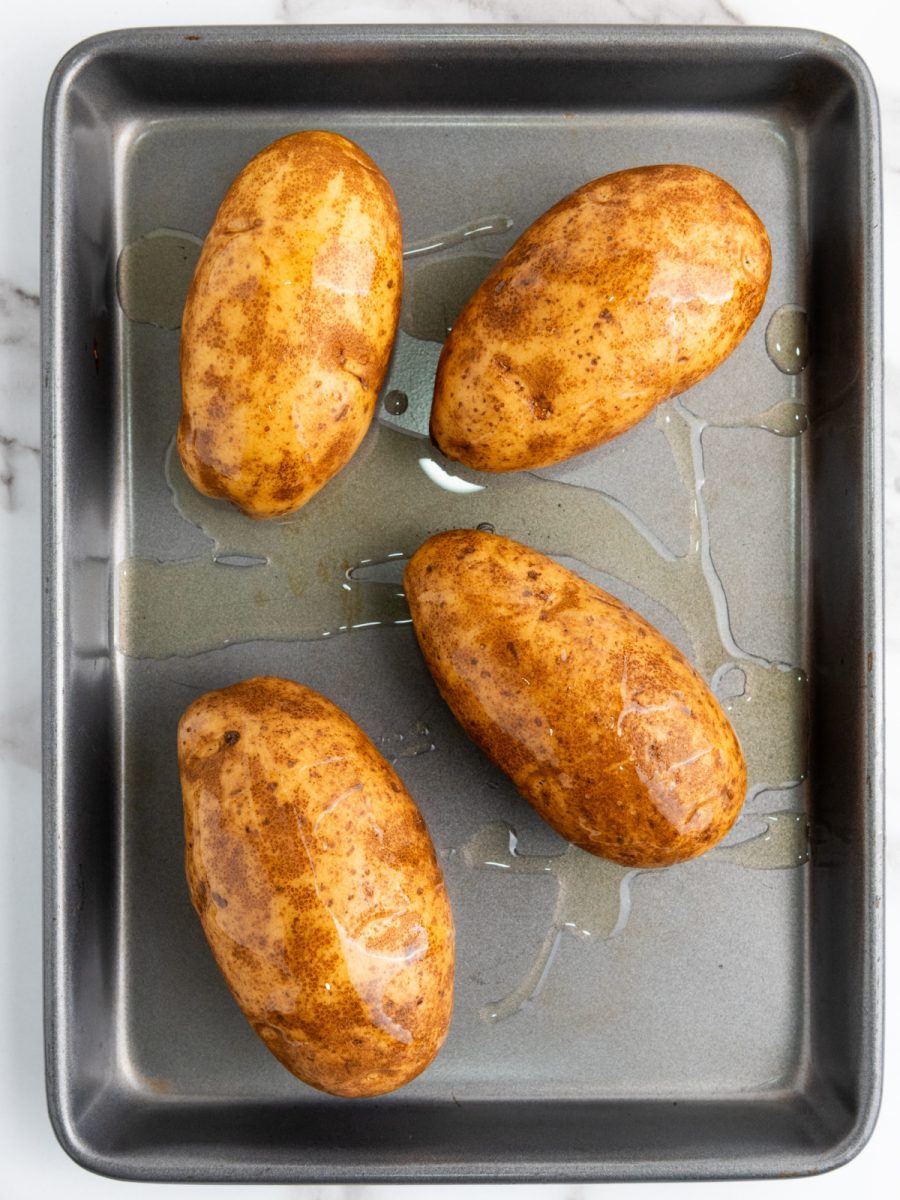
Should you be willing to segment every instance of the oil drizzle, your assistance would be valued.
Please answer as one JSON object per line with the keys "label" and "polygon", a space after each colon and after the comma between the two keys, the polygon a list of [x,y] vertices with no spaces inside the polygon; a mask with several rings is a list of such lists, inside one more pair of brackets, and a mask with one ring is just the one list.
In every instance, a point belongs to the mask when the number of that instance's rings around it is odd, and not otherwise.
{"label": "oil drizzle", "polygon": [[418,719],[410,729],[381,736],[374,741],[381,753],[392,765],[401,760],[416,758],[435,750],[435,745],[430,728],[423,720]]}
{"label": "oil drizzle", "polygon": [[[805,775],[805,676],[796,668],[745,653],[731,636],[726,596],[710,555],[708,522],[703,501],[702,421],[675,402],[657,415],[693,501],[690,550],[676,558],[618,502],[598,491],[525,473],[493,477],[472,472],[390,427],[375,425],[354,460],[299,512],[281,521],[251,522],[230,505],[201,496],[186,478],[173,445],[169,450],[165,471],[177,510],[212,540],[207,556],[169,563],[131,557],[119,566],[117,648],[137,658],[189,655],[234,643],[260,639],[299,640],[331,636],[379,625],[409,623],[409,614],[396,573],[389,579],[372,570],[372,564],[409,556],[434,529],[491,523],[498,532],[618,578],[660,603],[679,621],[692,643],[695,665],[708,680],[727,667],[739,666],[744,686],[724,701],[745,751],[751,787],[792,785]],[[448,480],[471,485],[471,491],[447,490]],[[227,565],[250,557],[266,566]],[[384,512],[399,516],[385,523]]]}
{"label": "oil drizzle", "polygon": [[796,304],[784,304],[774,312],[767,325],[765,336],[765,345],[770,359],[781,372],[788,375],[799,375],[807,366],[809,354],[808,321],[806,311]]}
{"label": "oil drizzle", "polygon": [[608,938],[625,925],[630,907],[629,883],[637,871],[591,855],[571,844],[559,855],[521,855],[517,849],[517,834],[508,824],[500,822],[479,830],[463,848],[464,861],[468,867],[492,867],[512,872],[551,875],[558,881],[557,898],[551,925],[531,965],[519,983],[508,996],[484,1006],[479,1012],[483,1020],[495,1022],[513,1015],[539,995],[550,969],[562,936],[569,935],[584,940],[594,937]]}
{"label": "oil drizzle", "polygon": [[711,428],[755,428],[765,430],[782,437],[796,437],[805,432],[809,424],[808,412],[805,404],[794,400],[787,400],[776,404],[759,414],[748,417],[707,419],[706,424]]}
{"label": "oil drizzle", "polygon": [[805,814],[789,810],[762,814],[754,819],[763,821],[766,827],[763,831],[739,842],[720,844],[708,852],[705,858],[720,863],[729,863],[751,869],[786,869],[802,865],[809,860],[809,823]]}
{"label": "oil drizzle", "polygon": [[[625,928],[631,909],[631,885],[636,875],[656,872],[626,867],[588,853],[570,844],[560,854],[521,854],[515,830],[503,821],[480,828],[461,849],[463,861],[470,869],[491,868],[513,873],[551,876],[557,881],[557,895],[550,926],[531,964],[513,989],[504,997],[480,1008],[480,1017],[489,1024],[511,1017],[536,1000],[548,977],[563,935],[585,940],[610,940]],[[736,843],[714,848],[695,862],[738,865],[750,869],[784,869],[796,867],[808,861],[808,826],[805,814],[789,811],[762,814],[749,819],[765,822],[764,830]]]}
{"label": "oil drizzle", "polygon": [[509,216],[498,214],[472,221],[448,231],[410,244],[403,249],[403,257],[408,259],[436,253],[475,239],[507,232],[513,226],[513,220]]}

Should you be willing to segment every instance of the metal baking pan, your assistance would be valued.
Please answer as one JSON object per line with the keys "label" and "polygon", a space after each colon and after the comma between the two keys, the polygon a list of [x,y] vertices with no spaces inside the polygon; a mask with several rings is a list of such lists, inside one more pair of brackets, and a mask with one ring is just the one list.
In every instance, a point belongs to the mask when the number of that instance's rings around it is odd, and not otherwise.
{"label": "metal baking pan", "polygon": [[[875,93],[865,67],[847,46],[817,33],[766,29],[361,27],[139,30],[103,35],[72,50],[53,75],[46,109],[43,226],[45,509],[46,1046],[50,1113],[60,1141],[79,1163],[115,1177],[166,1180],[552,1180],[754,1177],[816,1173],[846,1162],[870,1135],[880,1096],[882,1004],[882,756],[880,171]],[[200,692],[257,672],[295,676],[346,708],[393,759],[422,807],[443,862],[458,925],[457,1001],[450,1038],[433,1066],[405,1090],[373,1102],[336,1101],[300,1085],[263,1049],[232,1001],[209,953],[186,893],[174,733],[180,711]],[[724,848],[681,868],[633,874],[567,849],[460,733],[422,666],[398,591],[398,564],[433,528],[485,523],[564,558],[635,605],[694,657],[731,711],[751,761],[747,812]],[[772,236],[775,269],[763,314],[719,371],[622,438],[554,471],[488,479],[443,462],[422,435],[438,344],[464,295],[534,216],[584,181],[620,168],[663,160],[704,165],[728,179],[761,215]],[[259,526],[191,492],[170,450],[179,404],[177,323],[192,259],[228,183],[251,154],[284,132],[320,127],[357,139],[393,181],[404,219],[408,255],[402,330],[374,429],[353,464],[290,522]]]}

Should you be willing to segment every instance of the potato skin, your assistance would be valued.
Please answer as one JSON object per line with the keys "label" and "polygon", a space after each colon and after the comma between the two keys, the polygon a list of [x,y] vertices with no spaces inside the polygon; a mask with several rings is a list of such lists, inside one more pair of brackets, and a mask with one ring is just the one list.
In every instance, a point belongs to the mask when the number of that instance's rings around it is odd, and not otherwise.
{"label": "potato skin", "polygon": [[541,554],[507,538],[475,530],[458,530],[434,535],[410,558],[404,581],[416,635],[438,689],[469,736],[507,774],[540,815],[564,837],[585,850],[632,867],[661,867],[696,857],[720,840],[731,827],[745,799],[746,767],[735,732],[708,687],[684,656],[644,619],[611,596]]}
{"label": "potato skin", "polygon": [[201,493],[227,499],[255,519],[281,516],[299,508],[350,460],[368,429],[396,333],[402,286],[402,230],[394,192],[374,162],[354,143],[335,133],[308,131],[281,138],[259,153],[235,179],[221,204],[202,249],[183,313],[181,349],[182,413],[176,442],[186,473]]}
{"label": "potato skin", "polygon": [[762,222],[730,185],[713,174],[692,166],[660,165],[622,171],[590,182],[555,205],[524,232],[464,307],[446,342],[438,364],[431,418],[431,437],[444,454],[479,470],[496,472],[545,467],[591,449],[639,423],[655,405],[686,390],[716,368],[737,346],[761,309],[771,272],[771,246]]}
{"label": "potato skin", "polygon": [[191,897],[218,965],[249,1023],[284,1066],[309,1085],[339,1096],[376,1096],[409,1082],[430,1063],[447,1035],[451,1015],[454,961],[454,927],[442,876],[424,821],[401,781],[356,723],[318,693],[285,679],[258,677],[203,695],[188,707],[178,727],[178,749],[184,805],[186,868]]}

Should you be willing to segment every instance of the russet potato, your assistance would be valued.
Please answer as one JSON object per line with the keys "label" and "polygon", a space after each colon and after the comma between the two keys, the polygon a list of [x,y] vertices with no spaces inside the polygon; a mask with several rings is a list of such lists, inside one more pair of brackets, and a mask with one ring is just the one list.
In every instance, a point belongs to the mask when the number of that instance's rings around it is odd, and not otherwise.
{"label": "russet potato", "polygon": [[410,1081],[430,1063],[447,1035],[451,1015],[454,965],[454,925],[443,879],[424,821],[398,776],[349,716],[316,692],[288,680],[261,676],[201,696],[184,712],[177,734],[184,809],[186,868],[191,898],[221,972],[251,1026],[285,1067],[308,1084],[337,1096],[378,1096]]}
{"label": "russet potato", "polygon": [[269,145],[242,170],[225,195],[203,246],[184,309],[181,345],[182,413],[176,442],[186,473],[201,493],[229,500],[252,518],[274,518],[298,509],[350,460],[368,429],[396,333],[402,286],[402,234],[398,208],[390,185],[375,163],[354,143],[335,133],[312,131],[293,134]]}
{"label": "russet potato", "polygon": [[478,470],[500,472],[549,466],[601,444],[641,421],[657,404],[688,389],[719,366],[744,337],[763,305],[771,270],[770,243],[762,222],[730,184],[703,169],[680,165],[659,165],[620,171],[584,185],[541,216],[520,237],[464,307],[444,345],[438,365],[431,417],[431,437],[444,454]]}
{"label": "russet potato", "polygon": [[588,851],[633,867],[660,867],[695,857],[717,843],[733,825],[746,795],[746,767],[737,737],[712,692],[684,656],[652,625],[610,595],[541,554],[507,538],[476,530],[458,530],[434,535],[417,550],[406,568],[404,584],[419,645],[441,694],[470,738],[509,776],[525,799],[566,839]]}

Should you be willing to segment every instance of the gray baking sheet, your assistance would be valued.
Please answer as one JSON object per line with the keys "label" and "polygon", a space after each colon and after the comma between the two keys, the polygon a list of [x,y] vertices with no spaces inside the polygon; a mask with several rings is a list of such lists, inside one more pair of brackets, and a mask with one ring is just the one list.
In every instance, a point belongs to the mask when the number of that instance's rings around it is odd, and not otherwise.
{"label": "gray baking sheet", "polygon": [[[871,356],[876,289],[871,90],[863,67],[839,44],[794,31],[531,31],[356,31],[211,31],[192,45],[177,31],[136,31],[102,38],[62,66],[48,113],[48,284],[88,298],[81,315],[60,299],[48,323],[47,421],[54,438],[47,557],[68,618],[47,614],[51,741],[50,829],[68,829],[51,853],[49,916],[67,935],[49,947],[51,1106],[64,1145],[98,1170],[142,1178],[282,1179],[703,1177],[821,1170],[862,1144],[878,1087],[877,969],[858,952],[877,943],[880,927],[866,900],[879,875],[878,688],[868,657],[880,646],[878,528],[871,451],[878,439],[878,359]],[[422,809],[441,858],[457,922],[456,1003],[450,1037],[433,1066],[403,1091],[360,1110],[306,1089],[265,1051],[234,1004],[206,946],[185,886],[174,725],[201,691],[266,672],[298,679],[345,707],[395,765]],[[630,871],[572,849],[547,827],[458,729],[421,662],[401,592],[403,561],[431,531],[481,523],[544,550],[631,603],[685,650],[717,691],[744,743],[751,780],[744,814],[724,845],[697,861],[661,871]],[[691,163],[723,175],[761,216],[773,241],[773,274],[764,309],[742,344],[714,374],[609,445],[550,470],[489,478],[445,460],[426,438],[430,388],[441,339],[465,295],[536,216],[589,178],[664,160]],[[226,187],[245,162],[272,139],[298,128],[332,128],[358,141],[392,181],[403,216],[407,256],[402,327],[373,428],[352,463],[297,515],[261,525],[191,489],[172,446],[179,410],[178,317],[195,255]],[[84,327],[93,320],[90,371],[66,374],[63,330]],[[73,747],[72,731],[92,713],[105,731],[92,755]],[[62,909],[76,876],[89,899],[81,924]],[[91,1003],[90,1032],[76,1032],[79,1010]],[[824,980],[857,973],[825,996]],[[832,937],[822,918],[842,912]],[[843,275],[823,289],[825,267]]]}

